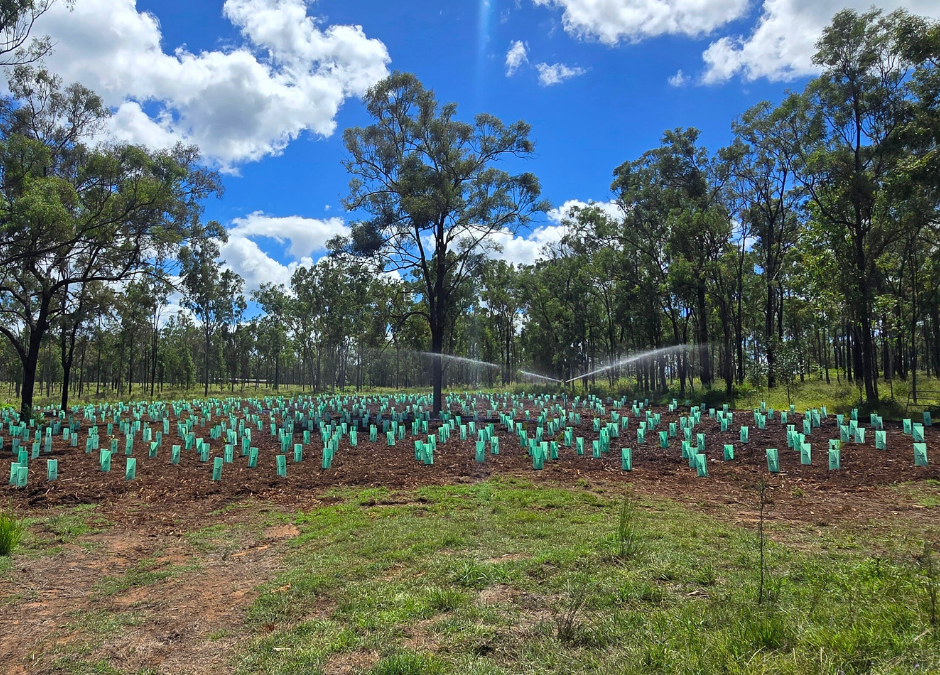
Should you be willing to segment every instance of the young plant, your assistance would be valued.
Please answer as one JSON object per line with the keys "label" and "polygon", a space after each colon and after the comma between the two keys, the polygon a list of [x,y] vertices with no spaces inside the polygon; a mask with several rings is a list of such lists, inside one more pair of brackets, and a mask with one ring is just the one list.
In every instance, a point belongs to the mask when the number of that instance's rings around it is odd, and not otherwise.
{"label": "young plant", "polygon": [[573,642],[577,636],[580,625],[577,617],[586,603],[589,593],[589,587],[586,578],[575,581],[570,581],[567,586],[565,600],[558,605],[553,606],[551,610],[556,628],[556,637],[560,642],[567,643]]}
{"label": "young plant", "polygon": [[0,556],[9,556],[18,544],[25,528],[23,523],[10,512],[0,511]]}
{"label": "young plant", "polygon": [[757,598],[757,603],[762,605],[765,595],[764,591],[765,581],[765,546],[764,517],[767,504],[767,495],[768,485],[765,479],[762,477],[757,486],[759,505],[758,536],[759,556],[759,586]]}
{"label": "young plant", "polygon": [[921,560],[926,578],[925,583],[927,606],[929,621],[932,629],[936,630],[940,619],[940,566],[934,558],[934,552],[930,541],[925,538],[924,545],[924,551]]}
{"label": "young plant", "polygon": [[629,491],[624,497],[619,513],[617,534],[618,556],[621,560],[626,560],[634,557],[639,551],[640,543],[638,513],[636,502]]}

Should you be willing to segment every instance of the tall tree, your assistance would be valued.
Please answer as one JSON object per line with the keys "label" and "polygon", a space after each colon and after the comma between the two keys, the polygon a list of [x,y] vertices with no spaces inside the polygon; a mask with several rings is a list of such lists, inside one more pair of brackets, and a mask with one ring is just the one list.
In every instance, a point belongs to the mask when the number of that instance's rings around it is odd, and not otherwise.
{"label": "tall tree", "polygon": [[79,84],[63,87],[61,81],[44,70],[17,67],[9,79],[12,96],[0,105],[0,324],[0,333],[10,340],[21,361],[24,373],[21,394],[21,415],[31,416],[37,365],[43,338],[55,318],[70,306],[61,296],[92,282],[119,282],[140,273],[149,257],[175,247],[190,236],[189,226],[205,195],[220,189],[215,174],[197,167],[198,154],[194,149],[180,147],[156,153],[123,144],[88,146],[109,113],[99,97]]}
{"label": "tall tree", "polygon": [[181,249],[179,255],[182,283],[185,292],[183,302],[185,307],[191,310],[201,324],[204,341],[204,395],[208,397],[212,339],[224,326],[234,323],[243,302],[241,296],[243,281],[240,276],[228,269],[223,269],[219,258],[219,243],[228,240],[224,228],[215,220],[203,225],[198,223],[193,226],[193,236],[190,245]]}
{"label": "tall tree", "polygon": [[393,269],[416,272],[423,283],[424,314],[430,327],[432,352],[438,356],[432,360],[433,410],[437,414],[442,408],[442,355],[453,295],[470,274],[476,273],[483,254],[497,245],[493,235],[527,223],[535,212],[547,210],[547,203],[541,200],[539,182],[531,172],[512,175],[493,166],[506,157],[530,157],[533,152],[529,125],[521,121],[507,126],[493,115],[478,114],[472,124],[456,120],[456,104],[439,105],[432,91],[426,90],[414,75],[396,72],[370,89],[363,100],[375,123],[365,128],[354,127],[344,131],[344,144],[350,157],[343,164],[352,177],[344,205],[349,211],[366,213],[370,217],[354,224],[349,239],[333,242],[333,248],[357,255],[376,256]]}
{"label": "tall tree", "polygon": [[893,219],[878,217],[886,185],[902,157],[901,136],[910,113],[908,89],[910,63],[898,53],[897,30],[904,13],[885,15],[878,9],[862,14],[847,9],[836,15],[818,42],[814,61],[824,72],[810,83],[802,95],[792,95],[783,105],[798,154],[797,176],[809,200],[814,223],[826,231],[827,240],[846,268],[842,282],[853,324],[855,369],[863,378],[866,398],[873,403],[879,401],[873,318],[878,258],[901,234]]}

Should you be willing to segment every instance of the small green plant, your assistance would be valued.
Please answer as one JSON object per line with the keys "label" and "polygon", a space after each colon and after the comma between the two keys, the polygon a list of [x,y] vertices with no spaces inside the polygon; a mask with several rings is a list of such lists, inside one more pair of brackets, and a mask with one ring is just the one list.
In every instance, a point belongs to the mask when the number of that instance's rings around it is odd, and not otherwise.
{"label": "small green plant", "polygon": [[765,544],[764,521],[766,507],[768,502],[767,497],[768,483],[762,478],[757,486],[759,505],[758,536],[759,558],[759,585],[757,599],[757,605],[762,604],[765,598],[765,575],[766,571],[765,556]]}
{"label": "small green plant", "polygon": [[446,672],[443,663],[431,655],[411,652],[400,652],[381,660],[369,671],[370,675],[442,675]]}
{"label": "small green plant", "polygon": [[924,584],[926,592],[926,600],[929,622],[932,628],[936,630],[938,626],[938,614],[940,614],[940,566],[934,558],[934,552],[930,541],[925,539],[924,544],[924,550],[921,562],[924,572],[926,578]]}
{"label": "small green plant", "polygon": [[19,543],[25,529],[23,522],[15,517],[11,510],[9,514],[5,511],[0,511],[0,556],[9,556]]}
{"label": "small green plant", "polygon": [[567,643],[573,642],[579,633],[580,626],[578,616],[586,603],[589,595],[589,586],[586,578],[568,582],[564,601],[551,607],[551,611],[556,627],[556,637],[560,642]]}
{"label": "small green plant", "polygon": [[465,594],[455,589],[438,587],[434,587],[429,590],[428,596],[428,604],[434,610],[440,612],[449,612],[458,609],[466,600]]}
{"label": "small green plant", "polygon": [[622,560],[633,558],[639,551],[640,544],[638,510],[632,494],[628,492],[625,496],[620,508],[617,533],[618,557]]}

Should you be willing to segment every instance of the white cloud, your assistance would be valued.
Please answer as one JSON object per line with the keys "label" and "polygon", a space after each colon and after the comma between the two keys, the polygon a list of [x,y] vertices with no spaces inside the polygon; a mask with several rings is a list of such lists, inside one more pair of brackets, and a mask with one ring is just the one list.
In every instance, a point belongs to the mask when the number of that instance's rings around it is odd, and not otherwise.
{"label": "white cloud", "polygon": [[[41,19],[35,30],[52,36],[56,51],[45,60],[67,82],[78,81],[97,92],[116,112],[110,127],[120,139],[161,148],[181,139],[199,145],[205,155],[225,169],[281,152],[287,144],[305,132],[328,136],[335,130],[335,116],[346,97],[362,95],[369,86],[387,75],[388,53],[382,42],[367,38],[360,26],[336,25],[322,28],[315,17],[307,16],[307,0],[225,0],[222,13],[239,29],[245,44],[229,49],[192,53],[180,46],[171,53],[164,53],[159,20],[150,13],[137,11],[136,0],[81,0],[70,13],[64,3],[57,3]],[[155,120],[144,113],[152,107],[157,110]]]}
{"label": "white cloud", "polygon": [[287,287],[294,271],[299,265],[308,266],[314,263],[312,258],[303,258],[298,261],[293,261],[286,265],[279,262],[260,249],[257,243],[248,237],[235,236],[220,247],[220,256],[225,267],[239,274],[245,281],[246,292],[258,289],[262,283],[282,284]]}
{"label": "white cloud", "polygon": [[677,87],[682,87],[690,81],[690,78],[684,75],[682,70],[680,69],[673,76],[669,77],[667,81],[670,86]]}
{"label": "white cloud", "polygon": [[493,259],[499,259],[516,264],[531,264],[544,257],[542,253],[545,247],[561,240],[566,228],[561,225],[548,225],[533,230],[525,236],[514,235],[507,233],[499,233],[493,236],[494,241],[501,246],[502,251],[491,251],[489,257]]}
{"label": "white cloud", "polygon": [[[262,283],[289,284],[290,277],[299,265],[308,266],[313,263],[313,255],[325,251],[325,243],[334,236],[348,234],[349,230],[341,218],[336,217],[323,220],[297,216],[275,217],[256,212],[242,218],[235,219],[228,231],[229,240],[220,247],[220,256],[226,266],[245,278],[246,290],[256,290]],[[285,246],[286,252],[293,260],[286,264],[280,262],[261,249],[257,242],[257,238],[270,238]]]}
{"label": "white cloud", "polygon": [[297,216],[275,217],[256,211],[243,218],[233,219],[234,227],[228,230],[229,237],[266,237],[275,239],[279,244],[289,240],[288,252],[296,260],[318,251],[324,251],[328,240],[337,235],[349,235],[349,230],[341,217],[334,217],[324,220],[308,218]]}
{"label": "white cloud", "polygon": [[580,38],[596,39],[605,44],[612,45],[624,40],[638,41],[643,38],[667,34],[679,34],[691,36],[706,34],[727,23],[741,17],[747,10],[749,0],[533,0],[534,4],[562,8],[564,12],[562,19],[566,32]]}
{"label": "white cloud", "polygon": [[568,79],[584,74],[586,70],[579,67],[570,67],[564,64],[559,63],[550,65],[546,63],[535,64],[539,74],[539,84],[542,86],[550,86],[558,84]]}
{"label": "white cloud", "polygon": [[564,202],[561,206],[549,210],[546,214],[549,220],[560,225],[565,220],[572,217],[574,209],[592,207],[598,208],[610,218],[614,220],[622,220],[623,214],[619,206],[615,201],[600,202],[590,200],[587,202],[575,199]]}
{"label": "white cloud", "polygon": [[551,224],[536,228],[524,235],[514,235],[505,232],[495,234],[492,239],[501,247],[502,251],[491,251],[489,254],[491,258],[519,264],[532,264],[545,257],[543,253],[547,247],[560,241],[568,229],[565,220],[571,217],[573,208],[583,208],[591,206],[599,208],[610,217],[617,220],[622,219],[622,214],[615,201],[603,202],[568,200],[558,207],[549,210],[546,215]]}
{"label": "white cloud", "polygon": [[521,41],[515,41],[511,43],[506,55],[506,73],[507,77],[513,75],[522,64],[528,62],[527,53],[527,45]]}
{"label": "white cloud", "polygon": [[[844,8],[866,11],[871,7],[871,0],[764,0],[760,19],[749,36],[726,36],[712,42],[702,55],[707,67],[702,80],[706,83],[721,83],[739,74],[746,82],[762,78],[777,81],[812,75],[817,71],[812,62],[816,41],[835,14]],[[902,7],[915,14],[940,17],[940,5],[934,0],[883,0],[877,5],[887,12]]]}

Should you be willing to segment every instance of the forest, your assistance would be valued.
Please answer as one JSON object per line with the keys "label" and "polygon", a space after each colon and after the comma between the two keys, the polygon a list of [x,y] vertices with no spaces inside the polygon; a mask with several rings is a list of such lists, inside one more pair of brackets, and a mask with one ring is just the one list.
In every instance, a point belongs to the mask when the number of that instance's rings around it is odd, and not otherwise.
{"label": "forest", "polygon": [[[800,92],[788,92],[779,104],[759,103],[731,121],[728,145],[706,149],[694,127],[665,130],[657,146],[612,168],[611,201],[567,212],[564,236],[530,266],[497,259],[498,235],[540,226],[548,209],[535,174],[505,171],[535,156],[530,125],[483,114],[462,122],[455,103],[442,104],[414,75],[397,72],[371,88],[363,101],[373,123],[344,131],[350,235],[332,240],[328,256],[293,273],[288,286],[268,284],[252,290],[218,258],[226,228],[203,217],[206,200],[223,191],[223,177],[203,164],[194,146],[156,152],[99,137],[108,109],[97,94],[78,83],[64,83],[34,62],[14,67],[0,114],[0,380],[28,417],[38,396],[53,397],[67,410],[71,397],[160,396],[165,389],[201,387],[204,394],[290,384],[314,391],[433,387],[437,411],[445,386],[494,387],[520,381],[522,369],[587,388],[599,378],[645,395],[715,389],[727,395],[744,386],[778,387],[802,379],[851,382],[870,406],[885,398],[887,382],[940,376],[940,25],[907,12],[837,13],[815,47],[819,74]],[[654,358],[575,379],[633,353],[670,348]],[[494,367],[438,358],[439,353],[486,362]]]}

